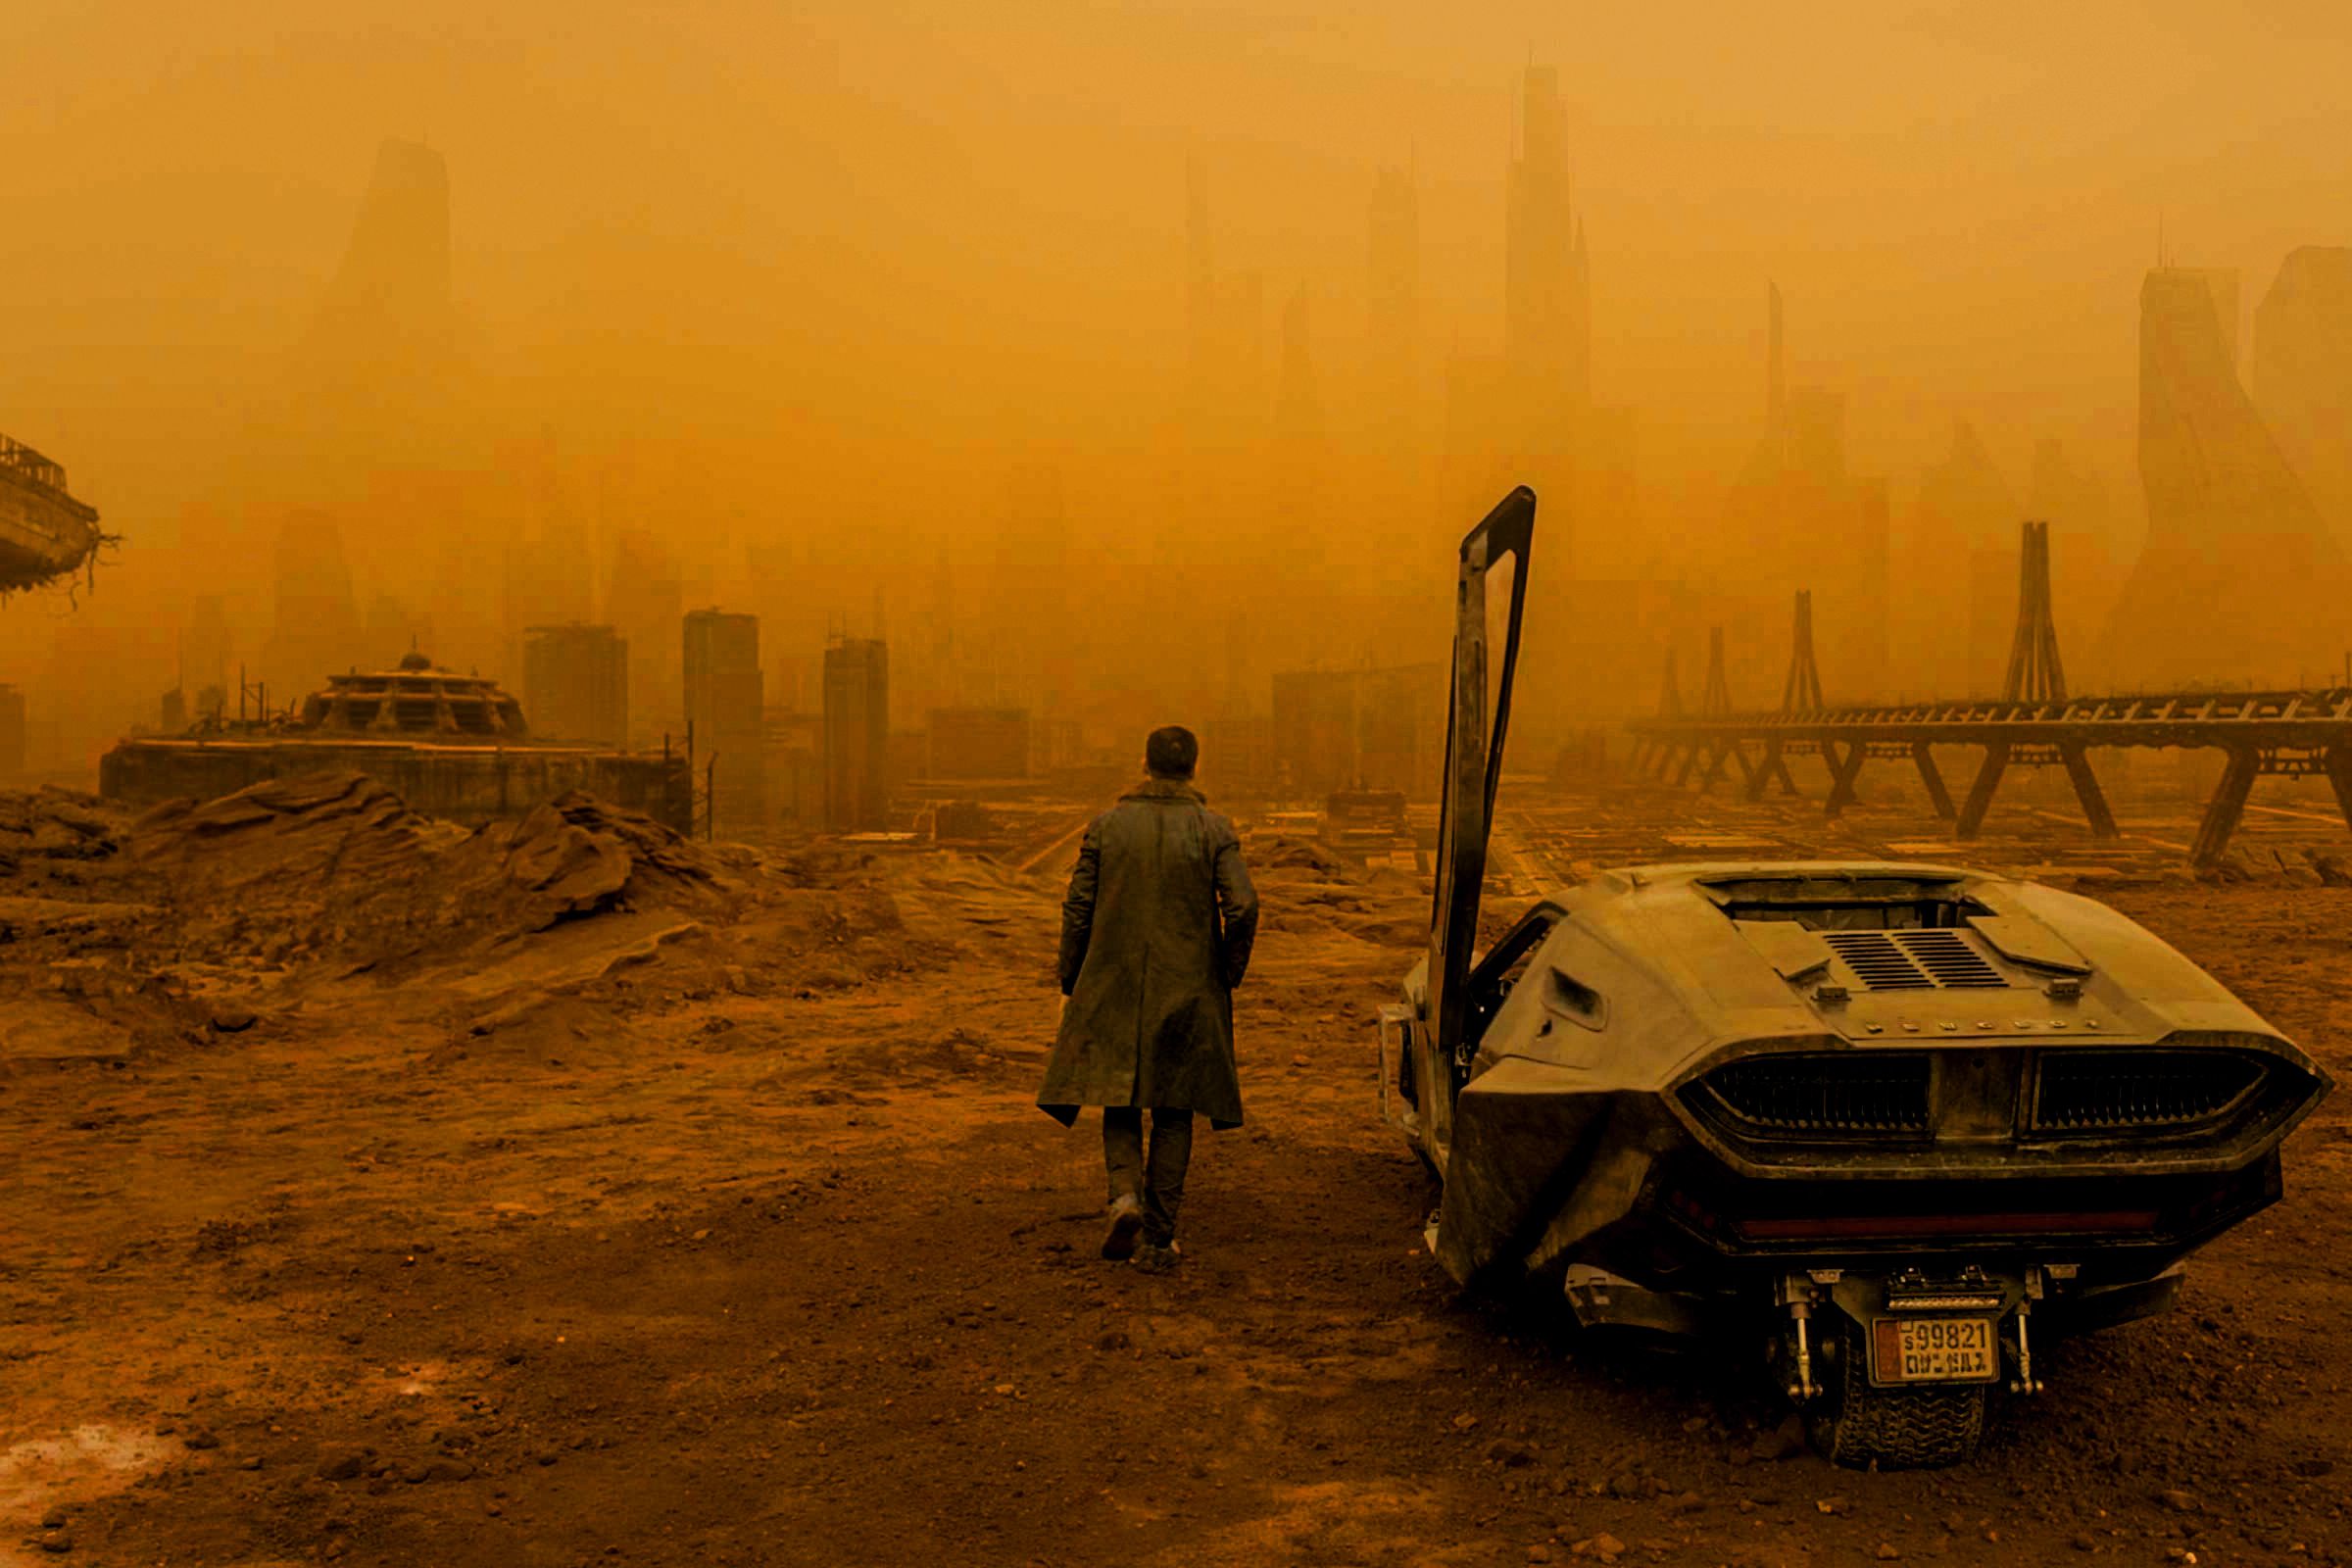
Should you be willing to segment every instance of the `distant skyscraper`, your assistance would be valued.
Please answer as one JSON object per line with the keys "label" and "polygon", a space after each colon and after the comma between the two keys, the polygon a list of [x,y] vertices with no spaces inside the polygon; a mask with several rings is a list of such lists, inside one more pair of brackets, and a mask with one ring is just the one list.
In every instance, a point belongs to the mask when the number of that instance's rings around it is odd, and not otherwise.
{"label": "distant skyscraper", "polygon": [[2315,509],[2239,383],[2233,367],[2235,273],[2164,268],[2149,273],[2142,291],[2139,443],[2140,470],[2147,493],[2150,545],[2216,552],[2231,549],[2249,533],[2310,538],[2321,533]]}
{"label": "distant skyscraper", "polygon": [[1198,405],[1209,398],[1215,333],[1216,292],[1204,174],[1196,157],[1186,163],[1186,314],[1189,396]]}
{"label": "distant skyscraper", "polygon": [[628,642],[608,625],[572,623],[528,627],[523,634],[523,699],[525,719],[534,735],[548,739],[593,741],[619,747],[628,741]]}
{"label": "distant skyscraper", "polygon": [[615,629],[627,647],[630,665],[629,707],[635,722],[646,726],[649,734],[674,732],[683,743],[682,677],[677,630],[682,612],[683,590],[674,557],[651,531],[640,527],[625,527],[616,538],[602,619]]}
{"label": "distant skyscraper", "polygon": [[1277,569],[1296,572],[1323,557],[1332,516],[1322,406],[1314,374],[1307,328],[1308,303],[1303,284],[1287,301],[1281,317],[1281,354],[1276,392],[1271,471],[1273,527],[1265,534],[1264,549]]}
{"label": "distant skyscraper", "polygon": [[1419,329],[1420,243],[1417,195],[1406,172],[1387,167],[1376,175],[1369,211],[1368,390],[1374,404],[1372,421],[1377,431],[1393,442],[1408,442],[1414,437]]}
{"label": "distant skyscraper", "polygon": [[1277,391],[1275,426],[1277,439],[1287,444],[1320,441],[1323,431],[1321,405],[1313,373],[1307,326],[1309,302],[1302,283],[1294,291],[1285,306],[1281,320],[1281,360]]}
{"label": "distant skyscraper", "polygon": [[714,760],[710,776],[712,822],[737,828],[762,823],[765,813],[762,772],[764,699],[757,615],[707,609],[688,613],[683,620],[682,660],[685,712],[695,738],[698,767],[705,757]]}
{"label": "distant skyscraper", "polygon": [[1972,423],[1957,418],[1946,458],[1922,471],[1911,533],[1916,579],[1940,585],[1914,612],[1922,632],[1914,659],[1924,662],[1934,690],[1981,697],[1998,694],[2005,676],[2016,618],[2019,561],[2017,540],[2024,512]]}
{"label": "distant skyscraper", "polygon": [[824,655],[823,712],[826,823],[836,831],[875,831],[887,826],[889,729],[889,680],[887,647],[880,639],[842,638],[831,643]]}
{"label": "distant skyscraper", "polygon": [[[1509,169],[1506,214],[1505,354],[1518,395],[1534,399],[1531,416],[1568,423],[1591,401],[1589,270],[1583,225],[1573,209],[1565,116],[1555,68],[1530,65],[1524,73],[1518,149]],[[1537,450],[1556,449],[1558,441],[1538,437]]]}
{"label": "distant skyscraper", "polygon": [[2164,267],[2148,273],[2141,292],[2138,459],[2148,521],[2146,542],[2116,609],[2107,647],[2116,672],[2132,684],[2252,678],[2283,682],[2333,668],[2340,658],[2341,561],[2317,510],[2243,389],[2233,368],[2234,275]]}
{"label": "distant skyscraper", "polygon": [[930,710],[926,733],[926,773],[931,780],[987,781],[1022,779],[1030,775],[1032,724],[1028,710],[1016,708],[958,708]]}
{"label": "distant skyscraper", "polygon": [[2306,246],[2289,253],[2256,311],[2251,365],[2252,392],[2264,419],[2326,520],[2338,547],[2352,552],[2352,249]]}
{"label": "distant skyscraper", "polygon": [[382,143],[350,243],[321,307],[318,331],[363,339],[372,349],[399,340],[431,351],[445,351],[453,315],[448,173],[442,155],[429,148],[396,139]]}
{"label": "distant skyscraper", "polygon": [[[2096,473],[2077,465],[2059,439],[2044,438],[2036,442],[2031,469],[2025,516],[2053,524],[2051,540],[2054,561],[2065,560],[2072,541],[2094,546],[2103,553],[2114,549],[2116,521],[2107,491]],[[2082,607],[2074,604],[2070,608],[2080,616]]]}
{"label": "distant skyscraper", "polygon": [[1264,375],[1264,307],[1262,275],[1252,270],[1220,275],[1214,268],[1205,180],[1198,162],[1187,163],[1186,219],[1186,381],[1182,402],[1183,452],[1169,483],[1170,504],[1162,508],[1152,553],[1162,564],[1190,564],[1200,549],[1202,522],[1253,514],[1264,507],[1262,449],[1266,439],[1268,403]]}
{"label": "distant skyscraper", "polygon": [[1251,270],[1221,277],[1215,269],[1205,180],[1197,160],[1187,163],[1186,289],[1188,414],[1199,435],[1213,444],[1224,444],[1242,424],[1262,426],[1263,279]]}
{"label": "distant skyscraper", "polygon": [[318,459],[347,466],[356,458],[381,466],[447,463],[466,436],[466,414],[460,406],[459,329],[452,290],[449,180],[441,154],[414,143],[388,139],[381,147],[346,252],[298,355],[290,423]]}
{"label": "distant skyscraper", "polygon": [[1785,616],[1793,592],[1810,591],[1814,595],[1816,647],[1825,678],[1842,700],[1864,700],[1884,688],[1886,665],[1889,533],[1885,480],[1854,475],[1847,461],[1845,399],[1833,389],[1788,383],[1782,295],[1768,283],[1763,432],[1729,497],[1729,529],[1740,563],[1731,590],[1757,624]]}
{"label": "distant skyscraper", "polygon": [[179,639],[179,683],[192,693],[201,693],[215,687],[224,694],[232,689],[235,677],[234,641],[221,596],[206,593],[195,597]]}
{"label": "distant skyscraper", "polygon": [[362,625],[341,531],[331,516],[315,511],[288,515],[279,528],[273,559],[273,622],[258,667],[246,671],[246,679],[270,683],[270,706],[278,707],[315,688],[325,674],[350,668],[363,657]]}
{"label": "distant skyscraper", "polygon": [[1945,460],[1923,472],[1919,500],[1920,526],[1975,549],[2000,549],[2015,553],[2018,526],[2024,517],[2013,494],[1970,420],[1955,420],[1952,443]]}

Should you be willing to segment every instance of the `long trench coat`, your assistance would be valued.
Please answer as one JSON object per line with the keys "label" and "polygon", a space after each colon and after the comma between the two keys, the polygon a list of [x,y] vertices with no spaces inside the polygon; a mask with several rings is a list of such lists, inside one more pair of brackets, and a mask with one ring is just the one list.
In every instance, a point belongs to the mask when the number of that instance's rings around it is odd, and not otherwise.
{"label": "long trench coat", "polygon": [[1087,1105],[1187,1109],[1205,1114],[1218,1129],[1240,1125],[1243,1116],[1233,1044],[1231,995],[1247,971],[1257,921],[1257,905],[1233,827],[1189,783],[1151,777],[1088,826],[1065,899],[1059,956],[1059,983],[1068,1000],[1037,1102],[1065,1126]]}

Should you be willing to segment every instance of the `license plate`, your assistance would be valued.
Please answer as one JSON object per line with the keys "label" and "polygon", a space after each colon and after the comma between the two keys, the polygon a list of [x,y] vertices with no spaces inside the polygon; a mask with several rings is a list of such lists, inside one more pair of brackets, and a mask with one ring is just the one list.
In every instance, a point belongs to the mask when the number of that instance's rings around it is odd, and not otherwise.
{"label": "license plate", "polygon": [[1996,1375],[1996,1344],[1993,1319],[1969,1317],[1885,1318],[1875,1320],[1872,1327],[1872,1379],[1881,1384],[1927,1382],[1990,1382]]}

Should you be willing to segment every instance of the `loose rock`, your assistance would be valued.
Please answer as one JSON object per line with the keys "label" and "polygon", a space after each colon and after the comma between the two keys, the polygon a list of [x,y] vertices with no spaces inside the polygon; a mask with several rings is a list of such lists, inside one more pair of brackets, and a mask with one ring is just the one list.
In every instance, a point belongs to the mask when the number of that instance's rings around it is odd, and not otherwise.
{"label": "loose rock", "polygon": [[1802,1415],[1791,1412],[1772,1433],[1758,1435],[1751,1451],[1753,1458],[1764,1461],[1779,1461],[1793,1458],[1807,1451]]}
{"label": "loose rock", "polygon": [[360,1475],[368,1457],[363,1449],[330,1449],[320,1455],[316,1472],[319,1479],[330,1481],[341,1481],[353,1479]]}

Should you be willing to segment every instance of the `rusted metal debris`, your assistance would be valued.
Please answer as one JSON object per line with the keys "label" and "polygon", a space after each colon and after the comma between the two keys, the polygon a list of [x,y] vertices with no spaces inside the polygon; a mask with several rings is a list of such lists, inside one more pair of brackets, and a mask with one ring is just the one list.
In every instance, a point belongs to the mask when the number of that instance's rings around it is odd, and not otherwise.
{"label": "rusted metal debris", "polygon": [[99,531],[97,510],[69,494],[64,467],[31,448],[0,434],[0,594],[43,586],[87,566],[106,537]]}

